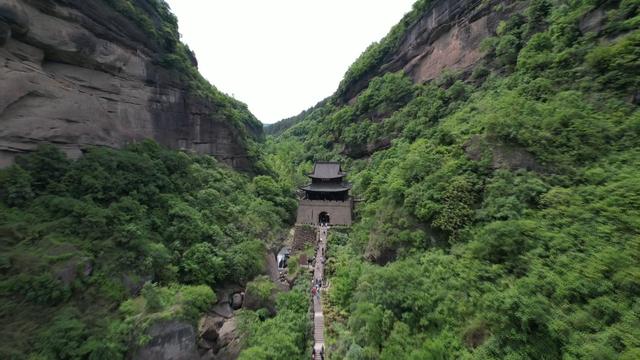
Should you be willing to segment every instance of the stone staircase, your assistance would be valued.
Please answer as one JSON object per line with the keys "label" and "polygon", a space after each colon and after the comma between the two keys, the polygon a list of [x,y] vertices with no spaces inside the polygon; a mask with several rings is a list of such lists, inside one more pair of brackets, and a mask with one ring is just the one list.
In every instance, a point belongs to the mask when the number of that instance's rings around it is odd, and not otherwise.
{"label": "stone staircase", "polygon": [[[312,296],[314,329],[313,333],[315,354],[314,359],[322,360],[321,349],[324,350],[324,318],[321,298],[323,295],[321,290],[320,292],[320,296]],[[328,229],[325,227],[320,227],[317,229],[318,233],[318,247],[316,255],[316,260],[313,277],[313,281],[319,279],[324,285],[324,263],[323,258],[320,254],[326,255],[326,247],[327,233]],[[312,287],[313,285],[315,282],[312,282]]]}

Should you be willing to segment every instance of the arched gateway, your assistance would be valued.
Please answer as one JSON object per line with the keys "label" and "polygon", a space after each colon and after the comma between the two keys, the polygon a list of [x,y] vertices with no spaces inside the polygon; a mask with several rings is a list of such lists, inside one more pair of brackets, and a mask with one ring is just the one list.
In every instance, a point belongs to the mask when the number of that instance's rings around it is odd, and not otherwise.
{"label": "arched gateway", "polygon": [[328,213],[326,212],[321,212],[319,215],[319,223],[322,224],[330,224],[330,217]]}
{"label": "arched gateway", "polygon": [[343,179],[347,174],[343,172],[339,163],[335,162],[317,162],[314,166],[314,172],[308,175],[311,180],[310,184],[301,188],[303,195],[299,202],[297,217],[297,223],[315,225],[321,223],[330,223],[334,225],[345,225],[350,226],[352,223],[352,215],[353,201],[348,192],[352,186]]}

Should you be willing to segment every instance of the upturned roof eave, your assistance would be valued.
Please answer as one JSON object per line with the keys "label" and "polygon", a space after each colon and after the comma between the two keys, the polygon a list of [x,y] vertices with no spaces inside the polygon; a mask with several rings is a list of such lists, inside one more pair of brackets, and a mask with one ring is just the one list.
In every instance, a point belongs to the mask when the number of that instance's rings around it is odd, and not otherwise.
{"label": "upturned roof eave", "polygon": [[329,176],[331,177],[325,176],[317,176],[313,173],[308,173],[310,174],[306,174],[307,177],[315,179],[334,179],[341,178],[346,176],[346,173],[340,173],[334,176]]}
{"label": "upturned roof eave", "polygon": [[344,185],[333,187],[321,187],[308,185],[299,188],[300,190],[307,191],[328,192],[335,192],[348,191],[353,187],[350,185]]}

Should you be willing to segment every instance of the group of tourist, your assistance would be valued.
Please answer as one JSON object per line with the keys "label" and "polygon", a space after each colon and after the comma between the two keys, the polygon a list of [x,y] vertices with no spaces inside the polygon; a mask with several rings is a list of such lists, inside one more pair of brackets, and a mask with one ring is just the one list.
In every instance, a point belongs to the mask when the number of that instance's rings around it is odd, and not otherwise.
{"label": "group of tourist", "polygon": [[[320,294],[320,290],[323,286],[323,282],[322,273],[318,274],[315,274],[311,291],[314,298],[319,298]],[[317,256],[315,260],[317,265],[319,261],[324,267],[325,260],[324,253],[324,248],[321,242],[317,246],[316,252]],[[321,238],[326,238],[327,224],[320,224]]]}
{"label": "group of tourist", "polygon": [[[318,246],[316,250],[316,270],[320,270],[315,272],[311,291],[313,300],[320,302],[320,292],[323,285],[323,272],[321,269],[324,267],[325,259],[325,249],[324,247],[328,228],[328,224],[324,223],[321,223],[319,228],[320,234],[320,241],[318,242]],[[324,360],[324,344],[318,343],[313,347],[312,359],[316,359],[316,356],[319,355],[321,360]]]}
{"label": "group of tourist", "polygon": [[322,360],[324,360],[324,346],[322,345],[319,350],[315,350],[317,349],[314,347],[312,353],[312,359],[315,359],[316,354],[319,354],[321,359]]}

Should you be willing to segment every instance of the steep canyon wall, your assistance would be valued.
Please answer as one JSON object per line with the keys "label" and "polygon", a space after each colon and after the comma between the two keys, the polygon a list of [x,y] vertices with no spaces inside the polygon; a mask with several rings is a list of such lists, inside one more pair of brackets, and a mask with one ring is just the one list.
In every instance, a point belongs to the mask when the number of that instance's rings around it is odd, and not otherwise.
{"label": "steep canyon wall", "polygon": [[359,77],[344,85],[340,92],[341,100],[345,102],[351,100],[367,87],[370,80],[389,72],[396,72],[402,70],[418,84],[437,78],[445,69],[463,71],[470,69],[482,58],[481,44],[484,39],[494,35],[501,20],[505,20],[515,13],[522,11],[527,3],[510,0],[493,0],[489,1],[473,0],[434,0],[406,30],[396,46],[383,57],[382,62]]}
{"label": "steep canyon wall", "polygon": [[[234,124],[215,102],[192,95],[187,84],[179,75],[157,64],[161,51],[131,19],[116,11],[103,0],[1,0],[0,5],[0,167],[9,165],[16,155],[32,150],[42,143],[56,144],[72,157],[78,157],[88,146],[107,146],[116,148],[145,139],[153,139],[169,148],[189,150],[212,155],[237,168],[250,167],[244,136],[260,136],[262,130],[255,120],[247,122],[250,126]],[[135,4],[153,19],[156,15],[147,0],[134,0]]]}

